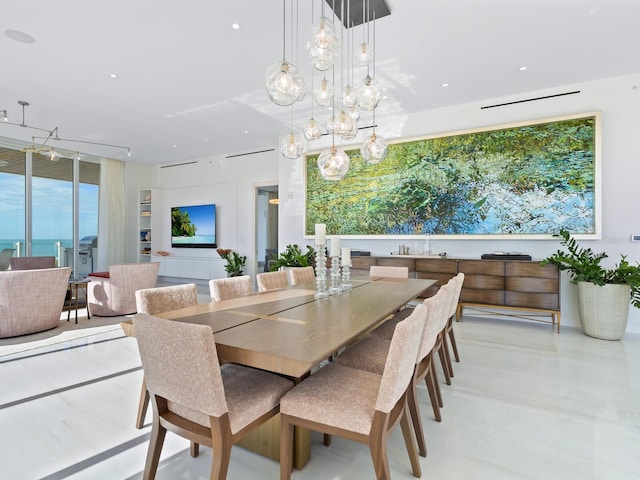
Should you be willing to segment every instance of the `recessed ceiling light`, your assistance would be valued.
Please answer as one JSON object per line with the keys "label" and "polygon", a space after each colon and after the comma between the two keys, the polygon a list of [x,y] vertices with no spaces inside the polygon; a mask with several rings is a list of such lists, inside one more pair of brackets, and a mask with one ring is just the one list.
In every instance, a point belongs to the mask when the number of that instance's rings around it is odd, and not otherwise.
{"label": "recessed ceiling light", "polygon": [[115,79],[119,78],[119,75],[118,75],[114,73],[110,73],[109,76],[110,78]]}
{"label": "recessed ceiling light", "polygon": [[173,144],[175,145],[172,145],[172,148],[177,148],[177,145]]}
{"label": "recessed ceiling light", "polygon": [[234,23],[233,22],[232,27],[234,30],[238,30],[242,27],[237,23]]}
{"label": "recessed ceiling light", "polygon": [[4,30],[5,35],[11,39],[18,42],[30,44],[35,43],[35,38],[26,33],[20,31],[14,30]]}
{"label": "recessed ceiling light", "polygon": [[243,132],[244,134],[248,134],[250,132],[248,130],[244,130]]}
{"label": "recessed ceiling light", "polygon": [[443,87],[448,87],[449,85],[449,83],[445,83],[447,82],[443,83],[440,85]]}
{"label": "recessed ceiling light", "polygon": [[211,141],[211,139],[209,138],[204,138],[204,142],[207,143]]}
{"label": "recessed ceiling light", "polygon": [[526,66],[521,66],[520,68],[519,66],[519,71],[524,71],[528,69],[528,67]]}
{"label": "recessed ceiling light", "polygon": [[382,99],[388,99],[388,95],[384,95],[383,94]]}

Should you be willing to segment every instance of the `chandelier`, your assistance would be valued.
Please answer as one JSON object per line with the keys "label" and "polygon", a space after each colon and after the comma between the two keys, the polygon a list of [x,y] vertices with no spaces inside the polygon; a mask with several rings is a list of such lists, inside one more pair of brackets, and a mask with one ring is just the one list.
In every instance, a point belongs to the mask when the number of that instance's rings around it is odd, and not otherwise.
{"label": "chandelier", "polygon": [[[349,170],[350,159],[343,149],[335,146],[336,135],[343,140],[355,139],[359,131],[360,112],[372,112],[373,122],[371,135],[362,144],[360,152],[365,162],[370,165],[379,163],[385,158],[387,151],[387,141],[375,132],[375,111],[382,98],[381,87],[375,75],[375,19],[391,13],[385,0],[361,0],[362,16],[351,14],[351,0],[326,0],[333,12],[325,15],[325,1],[321,0],[321,14],[316,18],[313,11],[315,0],[312,0],[311,30],[305,44],[305,49],[311,68],[311,88],[307,91],[300,67],[286,57],[286,0],[283,0],[283,58],[269,67],[265,74],[265,85],[269,99],[279,106],[290,106],[304,99],[308,92],[311,101],[311,118],[299,128],[301,133],[294,130],[292,114],[290,132],[280,138],[279,149],[282,155],[291,159],[299,158],[304,151],[303,138],[308,142],[316,141],[326,133],[332,136],[331,148],[319,154],[317,163],[321,176],[328,180],[342,180]],[[329,119],[325,125],[314,117],[314,105],[330,110]],[[291,36],[290,49],[293,53],[294,7],[297,15],[297,0],[289,0],[291,15]],[[354,27],[362,25],[362,42],[353,48]],[[354,84],[354,62],[366,69],[360,81]],[[371,23],[373,27],[373,43],[369,36]],[[336,69],[340,80],[340,86],[336,86]],[[381,14],[377,15],[376,9],[380,9]],[[347,41],[343,40],[346,31]],[[320,78],[315,78],[320,71]]]}

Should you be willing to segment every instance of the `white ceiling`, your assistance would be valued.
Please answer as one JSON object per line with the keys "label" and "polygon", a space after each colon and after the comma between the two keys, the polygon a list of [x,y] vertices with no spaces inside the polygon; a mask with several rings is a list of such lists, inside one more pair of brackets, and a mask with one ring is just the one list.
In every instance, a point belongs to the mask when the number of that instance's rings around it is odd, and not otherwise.
{"label": "white ceiling", "polygon": [[[100,0],[4,0],[0,9],[0,110],[7,109],[10,121],[20,123],[23,115],[17,100],[28,101],[25,124],[49,130],[59,127],[59,137],[128,146],[132,149],[131,161],[153,164],[170,164],[211,155],[240,153],[275,147],[279,136],[287,132],[292,109],[271,104],[262,85],[266,67],[282,58],[282,0],[237,0],[224,2],[209,0],[144,0],[126,1]],[[640,0],[388,0],[392,14],[376,21],[376,74],[387,96],[376,113],[380,125],[386,115],[404,114],[591,80],[640,72]],[[311,21],[311,0],[299,0],[298,63],[309,81],[311,72],[304,48]],[[0,123],[0,136],[29,141],[43,132]],[[116,157],[123,150],[60,142],[53,145],[92,154]],[[309,97],[293,107],[294,123],[301,123],[311,115]],[[36,43],[21,43],[8,37],[6,30],[20,31],[33,37]],[[315,118],[328,118],[327,111],[316,106]],[[365,114],[360,122],[371,124],[370,114]],[[356,27],[355,40],[360,41],[363,32]],[[313,0],[317,17],[321,0]],[[364,76],[362,68],[355,68],[356,77]],[[235,22],[242,26],[237,32],[230,27]],[[110,79],[109,73],[118,73],[119,79]]]}

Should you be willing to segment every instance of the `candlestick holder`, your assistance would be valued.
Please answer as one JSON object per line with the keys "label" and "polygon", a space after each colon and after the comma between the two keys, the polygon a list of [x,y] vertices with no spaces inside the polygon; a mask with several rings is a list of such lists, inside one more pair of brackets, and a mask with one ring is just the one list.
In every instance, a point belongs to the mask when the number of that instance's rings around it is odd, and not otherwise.
{"label": "candlestick holder", "polygon": [[342,283],[341,285],[342,291],[347,291],[352,289],[352,284],[350,278],[350,264],[343,264],[342,267]]}
{"label": "candlestick holder", "polygon": [[340,294],[342,291],[341,283],[340,262],[340,257],[337,255],[331,257],[331,270],[330,268],[331,285],[329,289],[329,295],[333,295]]}
{"label": "candlestick holder", "polygon": [[316,299],[320,299],[327,298],[329,295],[326,284],[326,258],[325,245],[316,245],[317,248],[316,253],[316,290],[314,296]]}

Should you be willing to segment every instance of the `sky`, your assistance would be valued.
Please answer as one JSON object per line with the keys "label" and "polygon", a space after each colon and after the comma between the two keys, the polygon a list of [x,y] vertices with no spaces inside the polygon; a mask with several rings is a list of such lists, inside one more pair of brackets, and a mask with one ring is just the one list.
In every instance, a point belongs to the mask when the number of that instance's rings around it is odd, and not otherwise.
{"label": "sky", "polygon": [[[33,239],[72,239],[72,207],[72,182],[38,177],[33,177],[32,191],[33,207]],[[24,176],[20,175],[0,173],[0,239],[9,239],[13,240],[24,239],[24,217],[25,191]],[[99,185],[85,184],[79,184],[79,236],[97,235],[98,197]]]}
{"label": "sky", "polygon": [[188,212],[191,222],[197,226],[196,234],[200,236],[211,236],[215,235],[215,207],[210,204],[209,205],[187,206],[181,206],[180,209]]}

